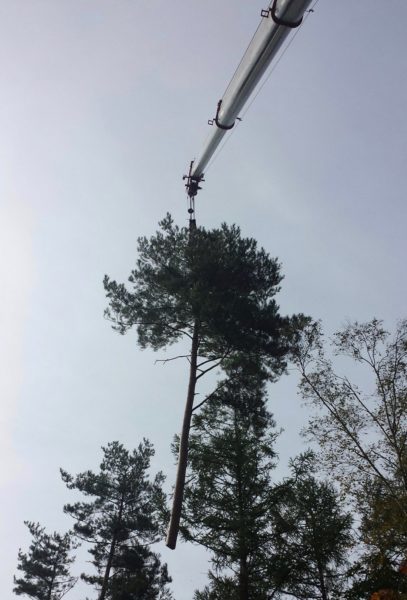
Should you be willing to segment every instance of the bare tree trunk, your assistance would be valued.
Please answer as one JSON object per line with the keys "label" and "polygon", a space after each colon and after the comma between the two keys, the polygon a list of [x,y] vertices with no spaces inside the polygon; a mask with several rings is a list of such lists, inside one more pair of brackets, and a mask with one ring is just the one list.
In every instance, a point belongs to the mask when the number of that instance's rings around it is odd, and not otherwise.
{"label": "bare tree trunk", "polygon": [[194,325],[191,350],[189,383],[181,435],[180,440],[179,455],[176,480],[173,499],[173,503],[170,521],[167,534],[166,545],[171,549],[175,549],[179,530],[187,466],[188,458],[189,436],[193,406],[197,376],[197,363],[199,340],[199,324],[196,320]]}
{"label": "bare tree trunk", "polygon": [[249,600],[249,581],[247,565],[247,557],[243,552],[239,562],[239,600]]}
{"label": "bare tree trunk", "polygon": [[318,572],[320,584],[320,588],[322,600],[329,600],[328,594],[326,589],[324,573],[323,568],[319,561],[318,562]]}
{"label": "bare tree trunk", "polygon": [[[108,589],[108,585],[115,552],[117,539],[117,530],[115,529],[110,547],[108,559],[105,571],[103,580],[102,587],[98,600],[104,600]],[[118,523],[117,528],[121,525],[122,520],[123,506],[123,497],[122,495],[118,516]]]}
{"label": "bare tree trunk", "polygon": [[99,600],[104,600],[106,595],[110,574],[111,569],[114,556],[115,549],[116,543],[116,537],[114,534],[111,544],[109,553],[108,560],[105,571],[101,591],[99,596]]}

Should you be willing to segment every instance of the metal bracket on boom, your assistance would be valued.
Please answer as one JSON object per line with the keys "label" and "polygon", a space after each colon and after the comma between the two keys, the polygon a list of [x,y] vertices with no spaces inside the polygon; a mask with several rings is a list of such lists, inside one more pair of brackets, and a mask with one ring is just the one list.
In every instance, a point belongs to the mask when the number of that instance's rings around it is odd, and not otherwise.
{"label": "metal bracket on boom", "polygon": [[216,115],[214,121],[217,127],[223,130],[229,130],[233,128],[235,124],[235,122],[234,121],[232,125],[222,125],[219,121],[219,114],[221,107],[222,103],[222,99],[218,102]]}
{"label": "metal bracket on boom", "polygon": [[[215,123],[218,128],[226,131],[230,130],[234,127],[235,123],[235,122],[231,125],[227,126],[223,125],[219,122],[219,114],[222,103],[222,99],[218,102],[216,115],[214,119],[210,119],[208,120],[208,124],[212,126],[213,126]],[[238,117],[236,117],[235,121],[242,121],[242,118]]]}
{"label": "metal bracket on boom", "polygon": [[277,0],[274,0],[272,7],[267,9],[263,9],[261,12],[261,16],[266,18],[271,17],[276,24],[279,25],[291,28],[296,28],[300,26],[303,20],[302,16],[298,21],[293,22],[287,21],[278,17],[276,13],[277,7]]}

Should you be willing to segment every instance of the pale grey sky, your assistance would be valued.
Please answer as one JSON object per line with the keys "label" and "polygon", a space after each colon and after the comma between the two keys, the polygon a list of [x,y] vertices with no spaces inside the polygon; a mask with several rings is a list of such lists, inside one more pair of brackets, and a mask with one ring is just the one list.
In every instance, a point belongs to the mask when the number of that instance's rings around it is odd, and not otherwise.
{"label": "pale grey sky", "polygon": [[[131,449],[146,435],[156,446],[154,470],[163,469],[171,486],[175,473],[168,445],[180,427],[186,384],[184,364],[154,365],[156,354],[138,351],[135,334],[120,338],[104,319],[103,274],[125,280],[135,260],[136,237],[152,233],[167,210],[182,224],[187,222],[186,201],[181,178],[192,158],[197,155],[207,132],[207,123],[258,23],[260,10],[268,4],[259,0],[192,1],[120,0],[0,0],[0,153],[1,377],[0,453],[1,525],[0,598],[10,600],[18,547],[28,544],[23,519],[38,520],[49,529],[65,529],[71,525],[60,509],[71,497],[58,478],[60,465],[72,472],[98,467],[101,446],[117,438]],[[197,200],[197,221],[209,227],[234,221],[282,261],[285,278],[279,300],[282,313],[302,311],[322,320],[329,333],[348,319],[384,318],[390,328],[405,312],[407,130],[406,37],[407,5],[405,0],[320,0],[247,115],[207,174],[207,180]],[[294,374],[271,389],[270,405],[282,427],[280,476],[289,456],[302,449],[298,432],[307,415],[297,395]],[[161,549],[173,577],[176,600],[190,600],[193,590],[204,583],[207,567],[202,552],[181,544],[175,552]],[[82,600],[85,591],[79,587],[66,598]]]}

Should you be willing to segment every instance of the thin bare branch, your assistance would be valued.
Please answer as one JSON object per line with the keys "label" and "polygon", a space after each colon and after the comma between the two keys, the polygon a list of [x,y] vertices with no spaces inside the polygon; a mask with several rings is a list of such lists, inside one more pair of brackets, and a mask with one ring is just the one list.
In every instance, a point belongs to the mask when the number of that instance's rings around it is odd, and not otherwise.
{"label": "thin bare branch", "polygon": [[220,365],[224,359],[224,357],[221,359],[216,363],[207,369],[202,371],[201,371],[199,375],[197,375],[196,380],[200,379],[203,376],[212,370]]}
{"label": "thin bare branch", "polygon": [[212,392],[207,396],[197,405],[192,409],[192,413],[193,412],[198,409],[211,398],[227,383],[227,380],[225,380],[219,384],[215,389],[213,392]]}
{"label": "thin bare branch", "polygon": [[181,358],[185,358],[188,360],[190,360],[190,356],[189,354],[187,355],[180,355],[166,359],[156,359],[154,363],[154,364],[158,363],[162,363],[164,364]]}

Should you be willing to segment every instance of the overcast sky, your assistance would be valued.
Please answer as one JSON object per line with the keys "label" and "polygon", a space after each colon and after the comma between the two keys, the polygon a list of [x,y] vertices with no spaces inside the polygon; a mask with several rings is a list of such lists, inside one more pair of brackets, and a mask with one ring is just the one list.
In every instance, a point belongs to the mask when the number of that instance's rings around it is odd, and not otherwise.
{"label": "overcast sky", "polygon": [[[200,149],[218,102],[259,21],[263,0],[171,0],[0,0],[0,246],[1,290],[0,535],[0,598],[10,600],[18,548],[29,543],[22,520],[37,520],[50,529],[66,530],[71,524],[60,508],[72,498],[59,479],[59,466],[73,473],[97,467],[101,459],[100,446],[117,439],[131,449],[147,436],[156,446],[153,470],[163,469],[172,485],[175,471],[169,448],[173,435],[180,429],[187,379],[185,364],[154,365],[155,359],[166,355],[138,350],[135,333],[122,337],[114,333],[104,318],[103,274],[125,281],[135,262],[137,236],[151,234],[168,210],[179,224],[187,224],[186,199],[181,178]],[[210,227],[235,222],[282,262],[285,278],[279,300],[282,314],[301,311],[321,319],[328,334],[350,319],[383,318],[390,329],[398,318],[405,317],[407,130],[406,36],[407,4],[404,0],[320,0],[240,125],[208,172],[204,186],[197,199],[197,223]],[[285,431],[281,438],[279,476],[284,475],[288,458],[302,449],[299,430],[308,415],[296,393],[295,373],[270,389],[270,408]],[[207,567],[202,551],[180,544],[175,552],[160,548],[172,574],[176,600],[191,600],[193,589],[204,584]],[[83,600],[85,589],[79,586],[66,598]]]}

